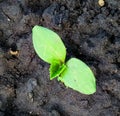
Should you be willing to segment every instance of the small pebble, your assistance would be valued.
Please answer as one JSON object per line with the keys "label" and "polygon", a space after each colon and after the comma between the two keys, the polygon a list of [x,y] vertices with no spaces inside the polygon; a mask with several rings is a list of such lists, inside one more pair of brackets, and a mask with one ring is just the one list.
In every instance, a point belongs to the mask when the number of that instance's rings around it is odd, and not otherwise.
{"label": "small pebble", "polygon": [[33,102],[33,97],[32,93],[28,93],[28,96],[31,102]]}
{"label": "small pebble", "polygon": [[9,20],[11,19],[7,18],[8,21],[11,21]]}
{"label": "small pebble", "polygon": [[105,1],[103,0],[99,0],[98,3],[101,7],[105,5]]}

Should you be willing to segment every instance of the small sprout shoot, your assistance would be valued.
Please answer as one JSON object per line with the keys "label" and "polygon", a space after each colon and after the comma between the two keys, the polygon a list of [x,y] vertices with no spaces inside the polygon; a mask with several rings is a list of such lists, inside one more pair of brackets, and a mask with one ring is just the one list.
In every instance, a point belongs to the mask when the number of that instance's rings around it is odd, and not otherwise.
{"label": "small sprout shoot", "polygon": [[67,87],[71,88],[81,93],[89,95],[90,94],[92,94],[96,92],[96,81],[93,73],[89,67],[82,61],[76,58],[72,58],[65,63],[66,55],[66,49],[60,37],[54,32],[44,27],[40,26],[34,26],[33,30],[32,28],[32,33],[33,45],[36,52],[41,59],[50,64],[50,69],[49,67],[50,75],[50,80],[57,78],[59,82],[60,81],[63,82],[66,86]]}

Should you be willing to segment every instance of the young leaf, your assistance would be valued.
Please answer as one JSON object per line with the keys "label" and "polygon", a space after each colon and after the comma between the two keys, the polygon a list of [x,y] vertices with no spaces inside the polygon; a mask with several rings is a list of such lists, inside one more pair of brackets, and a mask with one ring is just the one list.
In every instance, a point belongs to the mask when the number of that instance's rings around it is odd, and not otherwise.
{"label": "young leaf", "polygon": [[66,66],[67,65],[63,64],[62,65],[58,62],[53,62],[50,66],[49,70],[50,72],[50,80],[51,80],[57,77],[58,76],[65,70]]}
{"label": "young leaf", "polygon": [[33,45],[36,52],[40,58],[47,62],[51,64],[53,61],[54,63],[54,60],[60,61],[60,62],[64,63],[66,55],[66,49],[62,41],[58,35],[54,32],[48,29],[41,26],[37,26],[36,24],[32,30]]}
{"label": "young leaf", "polygon": [[57,79],[63,82],[66,86],[71,88],[84,94],[93,94],[96,90],[96,83],[95,78],[92,72],[88,66],[83,62],[80,60],[75,58],[71,58],[66,64],[67,68],[66,69],[61,75],[61,76]]}

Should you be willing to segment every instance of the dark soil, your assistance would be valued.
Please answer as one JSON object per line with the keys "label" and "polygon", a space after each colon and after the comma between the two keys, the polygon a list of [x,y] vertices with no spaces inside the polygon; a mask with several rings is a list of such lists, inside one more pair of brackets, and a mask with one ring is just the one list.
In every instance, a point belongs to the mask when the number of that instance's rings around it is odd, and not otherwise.
{"label": "dark soil", "polygon": [[[102,7],[98,5],[98,0],[0,0],[0,116],[120,116],[120,0],[105,0],[105,5]],[[87,96],[77,92],[65,87],[62,83],[60,83],[55,79],[52,81],[49,80],[49,65],[41,60],[36,54],[33,48],[31,36],[31,30],[34,25],[41,25],[49,28],[53,30],[59,34],[64,42],[67,49],[67,58],[74,57],[78,58],[82,60],[91,67],[96,77],[97,83],[97,91],[95,94]],[[19,53],[15,56],[9,53],[11,49],[18,52]]]}

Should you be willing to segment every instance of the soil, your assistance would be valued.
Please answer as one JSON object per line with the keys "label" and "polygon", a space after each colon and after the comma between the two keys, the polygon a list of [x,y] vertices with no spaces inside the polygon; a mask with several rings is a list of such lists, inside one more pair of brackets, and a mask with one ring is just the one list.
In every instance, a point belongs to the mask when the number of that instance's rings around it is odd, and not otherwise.
{"label": "soil", "polygon": [[[98,3],[98,0],[0,0],[0,116],[120,116],[120,0],[104,0],[105,2],[104,6],[100,6]],[[64,86],[64,84],[59,82],[55,79],[50,82],[49,75],[49,65],[40,59],[36,54],[33,47],[32,42],[31,31],[34,25],[41,25],[51,29],[60,35],[67,49],[67,58],[75,57],[80,59],[90,66],[94,73],[97,81],[97,90],[95,94],[91,95],[84,95]],[[10,51],[11,49],[17,51],[16,55],[12,55]]]}

